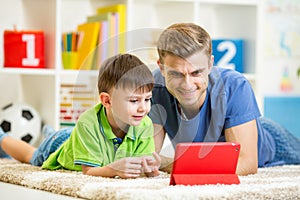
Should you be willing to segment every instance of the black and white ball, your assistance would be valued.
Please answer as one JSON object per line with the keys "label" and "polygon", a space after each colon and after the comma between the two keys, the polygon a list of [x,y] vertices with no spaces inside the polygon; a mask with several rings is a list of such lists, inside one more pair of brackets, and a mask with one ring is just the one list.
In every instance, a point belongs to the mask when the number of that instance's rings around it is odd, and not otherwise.
{"label": "black and white ball", "polygon": [[42,123],[40,116],[36,110],[31,106],[26,104],[16,103],[12,103],[0,109],[0,125],[4,132],[8,133],[11,137],[18,139],[20,139],[32,145],[34,145],[37,141],[38,140],[41,133],[41,129]]}

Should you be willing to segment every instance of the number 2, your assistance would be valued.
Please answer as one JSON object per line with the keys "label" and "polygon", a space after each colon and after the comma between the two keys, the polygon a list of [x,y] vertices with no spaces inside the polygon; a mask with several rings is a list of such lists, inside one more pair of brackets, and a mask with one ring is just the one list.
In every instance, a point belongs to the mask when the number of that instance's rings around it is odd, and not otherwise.
{"label": "number 2", "polygon": [[218,66],[228,68],[235,69],[235,67],[236,67],[234,63],[229,63],[236,54],[236,50],[237,51],[236,47],[234,43],[230,41],[225,41],[218,44],[217,49],[218,51],[223,52],[226,50],[228,50],[227,51],[220,59],[217,63]]}

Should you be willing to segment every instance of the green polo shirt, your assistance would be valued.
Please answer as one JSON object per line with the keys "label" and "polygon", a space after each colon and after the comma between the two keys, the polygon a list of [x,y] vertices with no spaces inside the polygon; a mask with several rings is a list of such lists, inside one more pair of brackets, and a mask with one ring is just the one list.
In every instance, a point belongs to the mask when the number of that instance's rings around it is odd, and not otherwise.
{"label": "green polo shirt", "polygon": [[[116,151],[113,144],[113,139],[116,138],[108,122],[105,112],[105,109],[100,102],[92,108],[83,113],[78,120],[78,121],[71,134],[70,138],[63,143],[55,152],[51,154],[47,160],[43,163],[42,168],[49,169],[59,169],[63,168],[71,170],[82,171],[81,165],[86,165],[95,167],[108,165],[108,164],[125,157],[133,157],[147,155],[151,155],[155,150],[153,134],[154,133],[153,126],[151,119],[147,116],[142,120],[139,126],[130,126],[128,131],[122,143]],[[100,124],[97,115],[100,110]],[[100,130],[101,124],[103,128],[103,134]]]}

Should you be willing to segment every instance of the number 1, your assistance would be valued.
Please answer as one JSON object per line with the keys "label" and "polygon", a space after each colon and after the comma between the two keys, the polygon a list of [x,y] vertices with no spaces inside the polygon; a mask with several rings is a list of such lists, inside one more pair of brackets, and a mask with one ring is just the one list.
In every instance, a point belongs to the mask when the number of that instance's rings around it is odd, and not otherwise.
{"label": "number 1", "polygon": [[35,55],[35,35],[33,34],[23,34],[22,37],[22,41],[25,42],[26,42],[26,57],[24,58],[22,58],[22,65],[25,66],[38,66],[40,59],[36,58]]}

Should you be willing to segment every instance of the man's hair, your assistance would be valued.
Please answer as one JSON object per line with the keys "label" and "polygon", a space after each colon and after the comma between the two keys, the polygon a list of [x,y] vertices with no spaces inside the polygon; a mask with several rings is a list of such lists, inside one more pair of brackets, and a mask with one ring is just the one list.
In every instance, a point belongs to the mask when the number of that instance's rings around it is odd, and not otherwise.
{"label": "man's hair", "polygon": [[98,90],[99,94],[102,92],[110,92],[111,88],[133,89],[142,93],[152,91],[154,84],[154,79],[152,74],[148,67],[137,57],[133,55],[129,54],[119,54],[109,58],[101,65],[99,72],[98,81]]}
{"label": "man's hair", "polygon": [[159,38],[157,46],[158,53],[159,57],[159,61],[163,64],[163,59],[168,55],[172,55],[177,56],[183,58],[187,58],[191,56],[195,53],[199,51],[204,51],[210,60],[212,53],[212,44],[210,35],[201,27],[193,23],[178,23],[170,26],[162,32]]}

